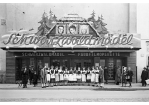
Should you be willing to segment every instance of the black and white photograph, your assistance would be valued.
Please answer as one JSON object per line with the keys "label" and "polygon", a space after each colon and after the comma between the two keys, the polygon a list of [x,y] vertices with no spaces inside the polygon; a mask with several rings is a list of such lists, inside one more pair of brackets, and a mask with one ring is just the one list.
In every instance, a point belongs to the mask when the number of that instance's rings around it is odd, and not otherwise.
{"label": "black and white photograph", "polygon": [[121,3],[117,2],[111,3],[91,3],[87,1],[83,3],[73,3],[61,1],[57,3],[35,3],[16,3],[18,2],[10,3],[0,3],[0,103],[3,102],[149,102],[149,3],[128,2]]}

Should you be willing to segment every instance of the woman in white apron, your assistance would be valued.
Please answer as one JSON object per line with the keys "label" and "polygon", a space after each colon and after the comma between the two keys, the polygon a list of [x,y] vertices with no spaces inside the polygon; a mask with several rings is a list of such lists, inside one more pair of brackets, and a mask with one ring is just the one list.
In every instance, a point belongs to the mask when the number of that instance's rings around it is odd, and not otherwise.
{"label": "woman in white apron", "polygon": [[60,85],[64,85],[64,77],[63,73],[64,73],[62,69],[62,67],[61,65],[59,70],[60,78]]}
{"label": "woman in white apron", "polygon": [[97,65],[95,72],[95,84],[98,84],[95,86],[98,86],[99,80],[99,67]]}
{"label": "woman in white apron", "polygon": [[50,83],[50,77],[51,79],[50,74],[50,68],[48,68],[47,71],[47,78],[48,88]]}
{"label": "woman in white apron", "polygon": [[83,86],[86,81],[86,72],[85,67],[83,67],[82,74],[82,80]]}
{"label": "woman in white apron", "polygon": [[73,83],[73,71],[71,66],[69,73],[69,82],[71,86]]}
{"label": "woman in white apron", "polygon": [[93,65],[91,73],[91,82],[93,86],[95,83],[95,69]]}
{"label": "woman in white apron", "polygon": [[78,67],[77,76],[77,82],[79,86],[81,82],[81,72],[80,67]]}
{"label": "woman in white apron", "polygon": [[66,66],[64,73],[64,78],[65,86],[69,85],[68,84],[68,80],[69,79],[68,75],[69,77],[68,72],[68,68]]}
{"label": "woman in white apron", "polygon": [[51,83],[51,87],[52,85],[52,88],[55,83],[55,71],[53,66],[52,65],[50,71],[51,77],[50,81]]}
{"label": "woman in white apron", "polygon": [[59,77],[58,67],[56,67],[55,70],[55,85],[57,86],[60,80]]}

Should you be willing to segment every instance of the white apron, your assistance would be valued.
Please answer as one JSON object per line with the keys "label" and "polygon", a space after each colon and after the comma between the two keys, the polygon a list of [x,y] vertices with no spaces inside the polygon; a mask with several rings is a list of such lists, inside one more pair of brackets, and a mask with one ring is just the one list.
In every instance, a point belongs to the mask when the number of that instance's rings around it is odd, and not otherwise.
{"label": "white apron", "polygon": [[73,74],[69,74],[69,81],[73,81]]}
{"label": "white apron", "polygon": [[60,74],[60,81],[63,81],[64,79],[64,78],[63,74]]}
{"label": "white apron", "polygon": [[84,74],[82,74],[82,82],[86,82],[86,75]]}
{"label": "white apron", "polygon": [[97,82],[98,84],[99,80],[99,74],[96,73],[95,76],[95,82]]}
{"label": "white apron", "polygon": [[[51,76],[50,78],[50,72],[51,71],[47,70],[47,81],[51,82],[50,81]],[[48,75],[48,73],[49,73],[49,74]]]}
{"label": "white apron", "polygon": [[91,82],[95,82],[95,73],[92,72],[91,75]]}
{"label": "white apron", "polygon": [[77,81],[77,76],[75,72],[73,75],[73,81]]}

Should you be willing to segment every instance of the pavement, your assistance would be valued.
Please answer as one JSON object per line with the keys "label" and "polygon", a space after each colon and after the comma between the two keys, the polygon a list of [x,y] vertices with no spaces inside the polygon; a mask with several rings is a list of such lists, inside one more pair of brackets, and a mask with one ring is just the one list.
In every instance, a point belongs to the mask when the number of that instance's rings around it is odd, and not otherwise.
{"label": "pavement", "polygon": [[58,86],[43,88],[41,88],[41,84],[38,84],[37,87],[33,87],[33,85],[28,85],[28,88],[26,88],[18,87],[18,84],[0,84],[0,102],[149,102],[149,85],[145,87],[143,87],[142,88],[141,83],[134,83],[133,82],[132,87],[122,87],[120,83],[120,85],[116,85],[112,83],[108,83],[110,84],[105,84],[104,88],[97,87],[93,86],[86,86],[88,85],[82,86]]}
{"label": "pavement", "polygon": [[85,85],[81,86],[83,85],[79,86],[77,85],[73,86],[75,85],[71,86],[55,86],[51,87],[41,88],[41,84],[39,84],[35,87],[32,86],[34,85],[27,85],[27,88],[18,87],[20,86],[17,84],[0,84],[0,90],[7,90],[5,89],[10,90],[19,90],[17,89],[24,90],[42,90],[40,89],[45,90],[100,90],[104,91],[102,90],[113,91],[128,91],[143,90],[149,90],[149,85],[145,86],[147,87],[142,87],[141,83],[132,83],[132,87],[129,87],[128,83],[126,87],[122,87],[121,83],[120,85],[116,85],[113,83],[108,83],[110,84],[106,84],[105,83],[104,88],[102,88],[94,86],[89,86]]}

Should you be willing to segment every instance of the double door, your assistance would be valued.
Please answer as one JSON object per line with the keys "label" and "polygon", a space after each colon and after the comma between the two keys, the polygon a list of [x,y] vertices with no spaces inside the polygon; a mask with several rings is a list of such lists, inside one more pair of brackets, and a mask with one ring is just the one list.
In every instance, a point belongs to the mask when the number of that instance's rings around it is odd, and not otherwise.
{"label": "double door", "polygon": [[100,58],[100,67],[101,65],[103,69],[105,66],[108,68],[108,79],[111,80],[115,80],[116,71],[118,67],[127,66],[127,65],[126,61],[127,63],[126,58],[114,58],[110,57],[112,58]]}

